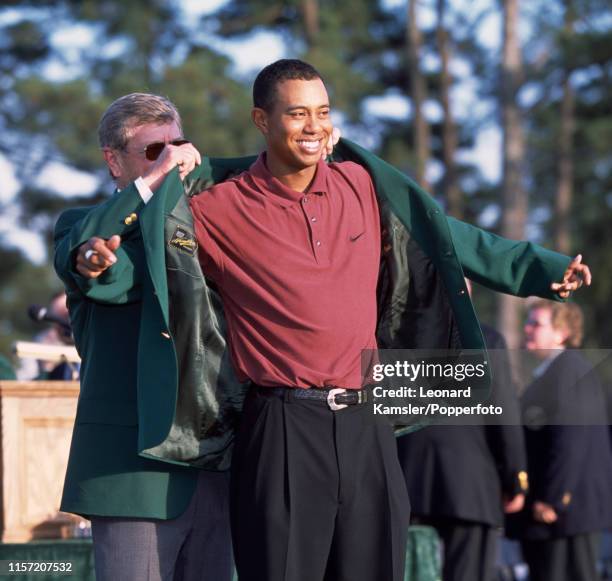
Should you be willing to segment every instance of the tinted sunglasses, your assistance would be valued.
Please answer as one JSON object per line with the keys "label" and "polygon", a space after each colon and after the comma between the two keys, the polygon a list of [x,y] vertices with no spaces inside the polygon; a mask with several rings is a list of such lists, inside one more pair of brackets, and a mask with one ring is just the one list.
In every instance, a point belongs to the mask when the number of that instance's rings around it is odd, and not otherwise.
{"label": "tinted sunglasses", "polygon": [[[146,159],[150,161],[154,161],[158,159],[164,148],[168,144],[165,142],[155,142],[145,146],[143,150],[141,150],[145,155]],[[189,143],[189,140],[183,138],[179,139],[176,139],[169,142],[168,143],[174,146],[180,146]]]}

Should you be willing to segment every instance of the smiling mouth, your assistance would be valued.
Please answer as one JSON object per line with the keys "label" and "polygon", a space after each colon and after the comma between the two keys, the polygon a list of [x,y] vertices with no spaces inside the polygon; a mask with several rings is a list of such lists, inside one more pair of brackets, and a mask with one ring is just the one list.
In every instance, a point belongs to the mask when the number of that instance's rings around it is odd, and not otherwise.
{"label": "smiling mouth", "polygon": [[308,153],[317,153],[319,152],[322,140],[318,139],[319,140],[297,140],[299,147],[304,151]]}

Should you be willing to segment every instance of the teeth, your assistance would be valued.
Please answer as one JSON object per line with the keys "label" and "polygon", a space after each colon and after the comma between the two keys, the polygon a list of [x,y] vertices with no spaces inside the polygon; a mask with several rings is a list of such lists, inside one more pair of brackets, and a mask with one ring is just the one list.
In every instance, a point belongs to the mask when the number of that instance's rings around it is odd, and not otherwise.
{"label": "teeth", "polygon": [[320,140],[315,141],[299,140],[298,139],[298,144],[302,147],[306,149],[314,151],[319,149],[320,144]]}

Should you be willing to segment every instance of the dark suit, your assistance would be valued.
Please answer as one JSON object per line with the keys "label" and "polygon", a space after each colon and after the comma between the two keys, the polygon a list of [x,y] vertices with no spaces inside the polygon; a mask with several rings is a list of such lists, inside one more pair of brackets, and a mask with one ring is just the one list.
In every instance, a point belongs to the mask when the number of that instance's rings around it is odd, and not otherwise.
{"label": "dark suit", "polygon": [[[506,425],[481,425],[431,426],[398,439],[398,450],[409,492],[414,520],[435,527],[444,543],[444,581],[488,581],[493,579],[498,530],[503,524],[502,496],[513,497],[526,486],[526,462],[522,430],[518,422],[518,400],[512,380],[505,342],[500,333],[484,325],[483,332],[493,366],[493,377],[491,402],[504,407]],[[473,416],[470,421],[479,420]]]}
{"label": "dark suit", "polygon": [[[595,561],[598,552],[596,534],[612,524],[612,454],[607,432],[607,421],[603,395],[599,381],[591,366],[578,352],[569,350],[557,356],[543,374],[527,388],[521,399],[530,478],[530,490],[524,511],[508,519],[509,536],[521,539],[525,559],[531,568],[531,581],[591,581],[598,578],[595,571]],[[535,500],[550,504],[557,512],[558,520],[550,525],[533,520],[532,505]]]}

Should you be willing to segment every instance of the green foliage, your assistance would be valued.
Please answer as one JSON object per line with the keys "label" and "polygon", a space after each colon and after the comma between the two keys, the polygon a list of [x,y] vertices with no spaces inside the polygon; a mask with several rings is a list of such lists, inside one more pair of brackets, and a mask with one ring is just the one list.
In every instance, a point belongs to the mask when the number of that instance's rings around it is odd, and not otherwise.
{"label": "green foliage", "polygon": [[[377,2],[366,0],[353,0],[348,10],[346,3],[339,0],[323,3],[317,0],[289,0],[285,1],[253,0],[232,0],[224,5],[217,12],[206,17],[204,23],[209,29],[229,38],[244,37],[258,30],[267,30],[280,34],[285,40],[288,58],[301,58],[313,64],[325,79],[332,95],[334,108],[341,110],[350,122],[359,123],[362,110],[362,101],[366,96],[380,92],[384,89],[378,82],[375,71],[382,53],[386,47],[386,39],[381,33],[382,28],[388,24],[389,17]],[[311,5],[318,15],[316,27],[309,29],[305,15],[306,5]]]}
{"label": "green foliage", "polygon": [[159,92],[169,95],[176,104],[182,116],[185,133],[199,149],[212,156],[232,156],[249,154],[261,149],[259,135],[250,122],[249,113],[251,102],[250,94],[243,85],[229,77],[230,61],[207,48],[195,47],[181,65],[168,70],[159,85]]}
{"label": "green foliage", "polygon": [[5,31],[6,37],[6,47],[2,47],[7,51],[2,59],[6,62],[10,60],[17,64],[24,63],[30,63],[38,61],[48,55],[50,51],[48,40],[38,24],[31,21],[23,21],[11,26],[6,27]]}
{"label": "green foliage", "polygon": [[31,340],[34,335],[40,331],[41,327],[28,318],[27,311],[29,305],[35,303],[45,303],[54,292],[61,289],[61,285],[49,266],[36,266],[30,263],[20,249],[0,245],[0,279],[2,283],[0,290],[0,355],[11,357],[13,342],[17,340]]}
{"label": "green foliage", "polygon": [[539,60],[531,63],[529,80],[540,96],[529,110],[529,174],[531,178],[532,206],[544,209],[550,217],[543,221],[543,241],[549,241],[553,224],[550,209],[555,199],[558,176],[562,83],[565,74],[569,74],[575,98],[575,130],[573,139],[574,193],[571,217],[572,247],[575,253],[582,252],[594,275],[594,283],[591,288],[576,295],[576,300],[585,308],[587,325],[586,341],[588,345],[602,347],[612,345],[612,327],[602,323],[609,320],[608,298],[612,292],[612,264],[609,253],[612,236],[610,226],[612,222],[612,159],[609,145],[612,141],[612,85],[609,80],[612,69],[612,8],[597,1],[574,0],[572,15],[574,22],[571,31],[564,27],[564,2],[557,5],[558,11],[540,11],[528,48],[540,55]]}
{"label": "green foliage", "polygon": [[[100,154],[95,137],[95,126],[105,107],[103,102],[91,95],[87,81],[81,79],[63,83],[53,83],[33,75],[15,83],[13,91],[20,96],[19,104],[7,118],[7,126],[12,130],[18,131],[22,138],[21,147],[16,148],[8,155],[14,162],[29,158],[28,152],[32,153],[32,141],[41,140],[38,146],[43,152],[31,158],[37,162],[33,167],[25,166],[25,171],[37,173],[50,161],[58,159],[66,161],[75,169],[92,172],[100,168]],[[32,176],[26,174],[22,177],[26,179]]]}

